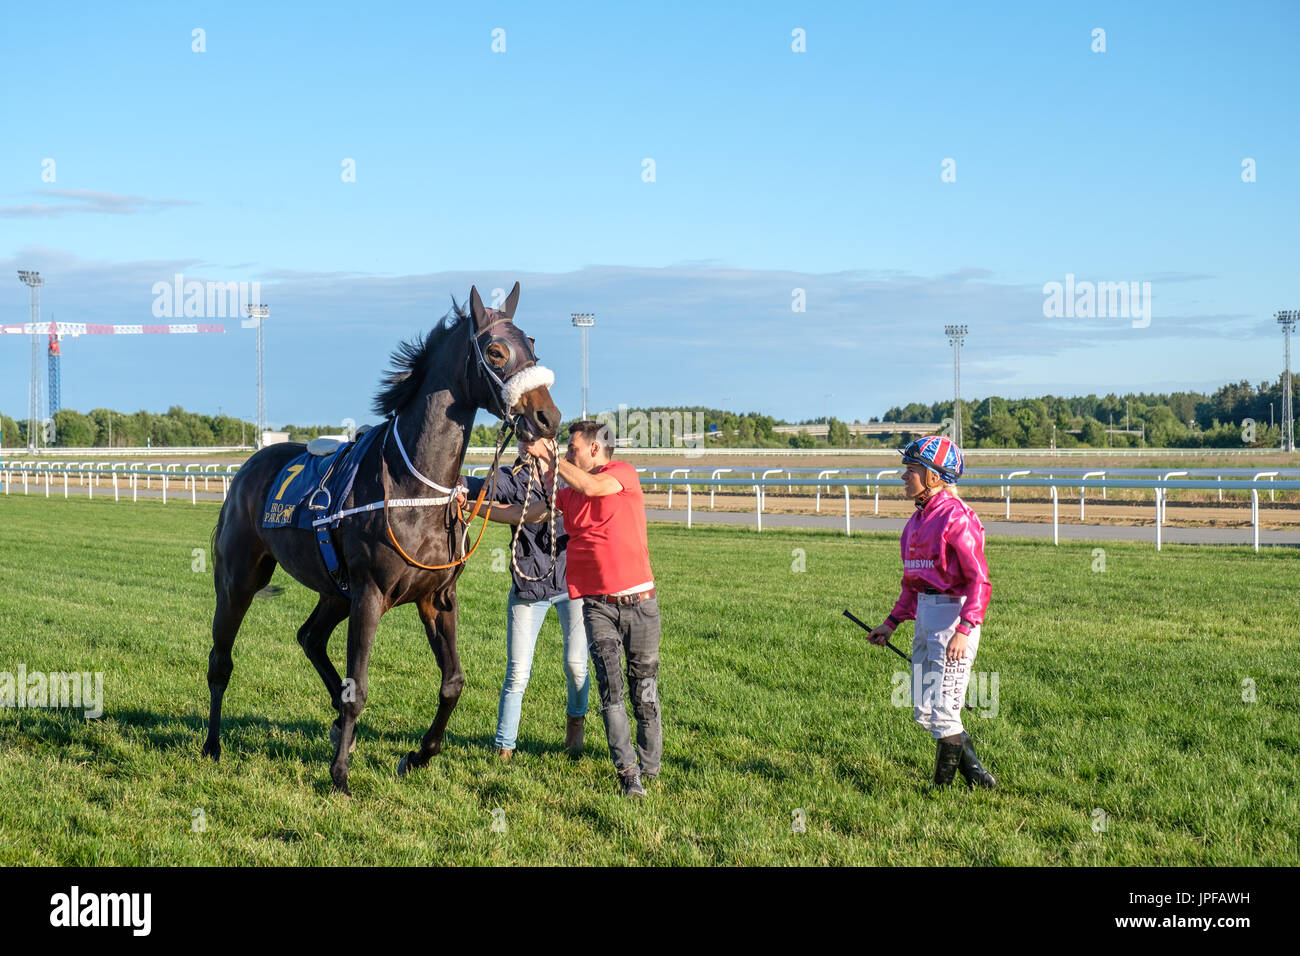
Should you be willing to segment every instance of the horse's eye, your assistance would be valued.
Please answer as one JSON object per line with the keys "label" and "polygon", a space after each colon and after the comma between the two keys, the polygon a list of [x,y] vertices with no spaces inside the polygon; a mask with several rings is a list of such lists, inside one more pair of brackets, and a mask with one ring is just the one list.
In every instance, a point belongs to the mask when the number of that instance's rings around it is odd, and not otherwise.
{"label": "horse's eye", "polygon": [[487,356],[492,363],[497,366],[504,365],[507,359],[507,356],[504,349],[495,344],[490,346],[487,352]]}

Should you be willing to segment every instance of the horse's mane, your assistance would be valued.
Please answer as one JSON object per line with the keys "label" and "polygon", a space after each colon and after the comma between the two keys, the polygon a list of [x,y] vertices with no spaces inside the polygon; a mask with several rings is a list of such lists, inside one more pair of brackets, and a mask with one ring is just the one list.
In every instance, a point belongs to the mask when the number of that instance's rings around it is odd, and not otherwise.
{"label": "horse's mane", "polygon": [[470,320],[467,311],[452,297],[452,309],[423,337],[401,342],[390,358],[392,367],[381,380],[381,386],[372,404],[372,410],[383,418],[402,412],[420,393],[429,364],[451,338],[453,332],[461,322]]}

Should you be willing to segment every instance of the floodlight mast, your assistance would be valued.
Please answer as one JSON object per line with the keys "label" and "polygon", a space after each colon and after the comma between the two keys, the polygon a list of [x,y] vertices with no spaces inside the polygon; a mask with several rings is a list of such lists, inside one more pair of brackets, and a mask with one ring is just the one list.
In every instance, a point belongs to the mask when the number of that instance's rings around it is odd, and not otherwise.
{"label": "floodlight mast", "polygon": [[18,270],[18,278],[30,288],[31,302],[31,321],[33,328],[31,339],[31,365],[29,387],[29,409],[27,442],[29,451],[34,453],[38,450],[40,438],[41,378],[41,344],[42,338],[34,329],[39,323],[39,291],[44,282],[38,271]]}
{"label": "floodlight mast", "polygon": [[269,306],[264,304],[250,304],[245,307],[247,315],[256,323],[257,373],[257,434],[255,438],[256,447],[260,449],[263,445],[264,436],[267,429],[267,419],[264,374],[264,324],[269,315]]}
{"label": "floodlight mast", "polygon": [[1275,314],[1276,321],[1282,328],[1284,336],[1284,361],[1283,396],[1281,416],[1283,433],[1282,438],[1283,451],[1290,453],[1295,452],[1294,433],[1294,422],[1290,360],[1290,344],[1292,331],[1300,315],[1300,310],[1283,310]]}
{"label": "floodlight mast", "polygon": [[589,389],[588,374],[588,358],[589,354],[588,339],[589,329],[594,326],[594,314],[584,313],[571,313],[572,325],[581,329],[581,380],[582,386],[581,419],[586,421],[588,417],[588,393]]}
{"label": "floodlight mast", "polygon": [[958,446],[962,446],[962,420],[960,402],[960,349],[968,330],[966,325],[946,325],[945,334],[948,338],[953,349],[954,361],[954,398],[952,439]]}

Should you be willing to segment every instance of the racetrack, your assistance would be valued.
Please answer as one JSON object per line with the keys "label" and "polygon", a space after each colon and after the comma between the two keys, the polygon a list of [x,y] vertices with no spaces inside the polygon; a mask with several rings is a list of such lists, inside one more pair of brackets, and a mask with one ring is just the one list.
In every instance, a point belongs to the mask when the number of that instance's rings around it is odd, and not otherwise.
{"label": "racetrack", "polygon": [[[1294,550],[1177,547],[1156,554],[1149,543],[1107,542],[1101,571],[1092,544],[989,538],[993,599],[975,668],[986,692],[968,726],[1003,787],[995,793],[928,792],[934,747],[892,698],[896,657],[870,647],[839,612],[847,606],[872,623],[884,615],[898,592],[897,535],[651,526],[650,543],[663,616],[664,773],[640,806],[619,800],[594,707],[585,757],[573,763],[561,753],[563,694],[557,623],[543,630],[513,765],[500,765],[489,750],[504,659],[505,572],[494,572],[507,531],[493,525],[461,583],[461,648],[469,684],[450,725],[447,749],[426,768],[399,781],[393,768],[430,721],[437,699],[436,667],[411,608],[393,611],[380,627],[352,777],[352,801],[329,793],[328,702],[293,635],[315,602],[279,571],[280,597],[256,601],[237,643],[219,766],[198,758],[207,712],[206,670],[212,602],[209,542],[216,506],[0,498],[0,672],[102,671],[104,716],[88,721],[68,710],[0,708],[0,864],[725,864],[1298,864],[1300,664],[1291,595],[1300,557]],[[340,628],[330,648],[340,663],[345,637]]]}

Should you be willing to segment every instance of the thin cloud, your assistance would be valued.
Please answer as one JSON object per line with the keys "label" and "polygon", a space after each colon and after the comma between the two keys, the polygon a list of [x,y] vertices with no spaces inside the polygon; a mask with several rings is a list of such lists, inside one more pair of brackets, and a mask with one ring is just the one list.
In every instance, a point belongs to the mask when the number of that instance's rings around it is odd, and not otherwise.
{"label": "thin cloud", "polygon": [[93,213],[117,215],[131,215],[141,212],[156,211],[195,204],[191,201],[176,199],[158,199],[82,189],[50,189],[35,192],[31,194],[63,201],[55,203],[33,203],[0,207],[0,218],[53,218],[72,213]]}

